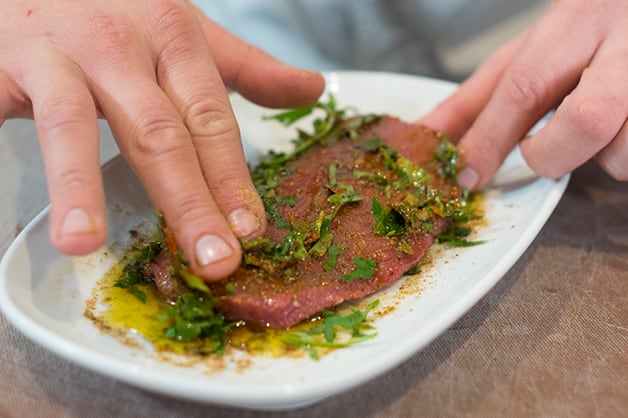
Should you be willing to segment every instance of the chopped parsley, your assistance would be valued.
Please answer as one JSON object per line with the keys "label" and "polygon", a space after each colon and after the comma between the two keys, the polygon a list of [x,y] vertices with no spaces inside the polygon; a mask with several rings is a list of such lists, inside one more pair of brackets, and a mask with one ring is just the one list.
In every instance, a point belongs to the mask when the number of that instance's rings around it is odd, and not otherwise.
{"label": "chopped parsley", "polygon": [[195,350],[198,354],[219,354],[224,352],[226,342],[225,337],[230,326],[215,309],[216,300],[209,294],[203,294],[188,292],[181,295],[173,306],[167,306],[164,313],[158,317],[166,324],[165,337],[179,341],[198,341],[199,343]]}
{"label": "chopped parsley", "polygon": [[358,256],[354,257],[355,268],[354,270],[344,275],[340,280],[342,282],[347,282],[355,279],[368,280],[374,277],[375,272],[376,262],[375,260]]}
{"label": "chopped parsley", "polygon": [[445,243],[452,247],[469,247],[483,244],[485,241],[484,240],[478,241],[470,241],[466,238],[471,234],[471,229],[467,227],[455,225],[448,229],[445,233],[441,234],[437,237],[437,243]]}
{"label": "chopped parsley", "polygon": [[375,226],[373,231],[375,235],[382,236],[392,236],[401,235],[406,232],[405,220],[401,214],[395,210],[389,205],[382,205],[377,197],[375,195],[372,199],[371,211],[375,218]]}
{"label": "chopped parsley", "polygon": [[121,278],[114,283],[115,287],[123,288],[127,289],[133,293],[137,299],[146,304],[146,294],[137,286],[143,283],[149,283],[153,280],[144,270],[147,264],[163,251],[164,247],[163,243],[159,239],[145,244],[139,249],[131,253],[126,259]]}
{"label": "chopped parsley", "polygon": [[284,125],[289,126],[306,116],[310,115],[313,111],[316,106],[313,105],[303,107],[294,109],[274,115],[270,116],[263,117],[264,120],[274,120],[278,121]]}
{"label": "chopped parsley", "polygon": [[449,138],[445,134],[437,150],[435,151],[434,156],[435,160],[439,162],[443,174],[446,179],[455,181],[459,170],[459,156],[455,145],[450,142]]}
{"label": "chopped parsley", "polygon": [[[371,303],[363,310],[353,308],[351,313],[347,314],[343,314],[329,310],[325,310],[321,321],[310,328],[303,331],[291,331],[280,334],[280,338],[286,343],[303,348],[314,359],[318,359],[319,355],[318,348],[338,348],[347,347],[367,340],[375,337],[377,333],[364,334],[362,331],[372,329],[372,327],[367,321],[367,317],[370,311],[380,304],[378,299]],[[342,340],[337,339],[339,332],[350,332],[350,338]]]}
{"label": "chopped parsley", "polygon": [[344,252],[344,250],[332,243],[328,248],[327,253],[327,258],[322,268],[326,271],[330,271],[335,270],[338,256]]}

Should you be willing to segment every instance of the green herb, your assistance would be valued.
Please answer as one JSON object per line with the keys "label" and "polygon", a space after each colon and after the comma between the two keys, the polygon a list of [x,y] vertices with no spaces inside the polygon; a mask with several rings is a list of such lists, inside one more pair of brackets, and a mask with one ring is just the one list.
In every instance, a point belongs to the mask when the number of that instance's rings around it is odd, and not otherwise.
{"label": "green herb", "polygon": [[167,323],[165,337],[180,341],[188,341],[199,340],[200,344],[196,349],[200,354],[223,353],[225,346],[225,335],[229,328],[224,319],[215,309],[215,299],[210,295],[200,295],[189,291],[178,298],[174,306],[167,306],[165,313],[158,318]]}
{"label": "green herb", "polygon": [[163,241],[153,241],[144,245],[139,249],[131,253],[126,259],[121,278],[114,283],[114,287],[125,288],[132,292],[141,303],[146,303],[146,293],[136,286],[145,283],[150,283],[153,279],[143,271],[147,264],[155,258],[160,253],[164,250]]}
{"label": "green herb", "polygon": [[419,262],[418,264],[412,267],[403,274],[406,275],[412,275],[419,274],[421,271],[421,266]]}
{"label": "green herb", "polygon": [[382,236],[392,236],[405,234],[406,230],[405,221],[402,215],[396,211],[389,205],[382,205],[377,197],[375,195],[372,199],[371,211],[375,218],[375,226],[373,231],[375,235]]}
{"label": "green herb", "polygon": [[455,225],[452,228],[448,229],[445,233],[441,234],[437,237],[437,243],[445,243],[452,247],[469,247],[473,246],[480,245],[486,242],[485,240],[479,241],[470,241],[466,239],[471,233],[471,229],[467,227]]}
{"label": "green herb", "polygon": [[380,137],[375,137],[362,141],[358,144],[358,146],[368,152],[374,152],[381,148],[384,145]]}
{"label": "green herb", "polygon": [[343,185],[339,184],[336,189],[335,193],[328,197],[328,202],[332,204],[337,206],[338,210],[342,205],[350,203],[358,202],[362,200],[362,196],[354,189],[353,185],[349,184]]}
{"label": "green herb", "polygon": [[344,252],[344,250],[332,243],[327,250],[327,258],[323,266],[325,271],[335,270],[338,256]]}
{"label": "green herb", "polygon": [[225,284],[224,288],[226,293],[227,293],[227,297],[233,297],[235,294],[236,288],[235,283],[231,282],[229,282]]}
{"label": "green herb", "polygon": [[352,271],[344,275],[340,280],[342,282],[347,282],[355,279],[368,280],[374,276],[375,272],[376,261],[375,260],[362,257],[358,256],[354,256],[354,261],[356,268]]}
{"label": "green herb", "polygon": [[287,206],[292,206],[290,207],[296,206],[297,202],[297,197],[293,195],[289,196],[287,196],[276,199],[278,203]]}
{"label": "green herb", "polygon": [[242,245],[245,252],[243,262],[248,265],[255,266],[269,273],[279,271],[291,263],[307,259],[308,253],[305,243],[305,233],[303,228],[298,228],[290,225],[290,232],[285,236],[281,242],[276,243],[271,241],[266,238],[260,238],[248,241],[244,241]]}
{"label": "green herb", "polygon": [[274,120],[278,121],[284,125],[289,126],[306,116],[310,115],[313,111],[316,106],[313,105],[303,107],[294,109],[284,112],[270,116],[263,117],[263,120]]}
{"label": "green herb", "polygon": [[200,291],[204,293],[210,293],[210,290],[203,280],[197,275],[186,269],[187,270],[179,270],[179,275],[188,286],[193,289]]}
{"label": "green herb", "polygon": [[268,199],[264,201],[263,200],[268,219],[276,225],[281,228],[286,228],[290,227],[290,223],[284,219],[276,205],[278,203],[276,199],[272,200]]}
{"label": "green herb", "polygon": [[[286,343],[300,347],[306,350],[313,359],[319,359],[319,352],[315,349],[320,347],[339,348],[350,346],[367,340],[375,337],[378,333],[363,334],[364,330],[372,329],[372,327],[367,321],[367,317],[370,311],[380,304],[378,299],[368,305],[363,311],[353,307],[351,314],[343,314],[328,310],[324,310],[323,315],[322,322],[305,331],[287,332],[281,333],[280,338]],[[338,339],[339,332],[350,332],[351,338],[342,341]]]}
{"label": "green herb", "polygon": [[337,167],[337,163],[333,162],[329,164],[328,169],[328,188],[334,188],[337,184],[336,173]]}
{"label": "green herb", "polygon": [[458,152],[454,144],[450,142],[449,138],[445,135],[434,155],[435,160],[439,162],[443,174],[446,179],[455,181],[456,179],[459,168],[459,163]]}
{"label": "green herb", "polygon": [[310,254],[315,257],[322,257],[327,252],[329,248],[332,244],[334,236],[331,232],[326,229],[324,232],[322,232],[320,237],[312,247],[309,251],[309,255]]}
{"label": "green herb", "polygon": [[132,292],[135,297],[143,303],[146,303],[147,298],[145,292],[138,288],[137,285],[146,282],[144,274],[133,269],[125,270],[122,278],[118,280],[114,283],[114,287],[125,288]]}

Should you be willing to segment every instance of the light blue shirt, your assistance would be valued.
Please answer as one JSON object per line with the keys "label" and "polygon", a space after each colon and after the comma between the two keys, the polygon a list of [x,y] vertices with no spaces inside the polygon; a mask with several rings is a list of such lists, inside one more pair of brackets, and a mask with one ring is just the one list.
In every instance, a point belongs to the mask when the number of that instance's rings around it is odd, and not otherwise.
{"label": "light blue shirt", "polygon": [[243,39],[263,49],[284,62],[315,70],[352,69],[394,71],[450,78],[464,78],[481,57],[470,64],[461,62],[455,55],[461,48],[509,19],[545,4],[548,0],[196,0],[196,4],[209,16]]}

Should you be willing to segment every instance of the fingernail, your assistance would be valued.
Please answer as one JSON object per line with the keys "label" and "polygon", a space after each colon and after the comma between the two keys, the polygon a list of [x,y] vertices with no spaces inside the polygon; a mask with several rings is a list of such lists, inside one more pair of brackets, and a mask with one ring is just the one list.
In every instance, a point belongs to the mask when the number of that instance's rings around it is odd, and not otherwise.
{"label": "fingernail", "polygon": [[261,227],[261,223],[258,217],[248,210],[243,208],[239,208],[231,212],[228,216],[228,220],[233,231],[238,237],[246,237],[257,231]]}
{"label": "fingernail", "polygon": [[472,189],[476,187],[478,183],[479,179],[479,175],[472,167],[466,167],[458,173],[457,180],[458,185],[463,188]]}
{"label": "fingernail", "polygon": [[96,231],[96,227],[86,212],[80,208],[74,208],[67,212],[64,219],[61,230],[61,236],[68,236],[88,233],[92,233]]}
{"label": "fingernail", "polygon": [[227,258],[233,254],[233,249],[221,238],[215,235],[205,235],[198,240],[196,244],[196,252],[197,260],[200,265],[205,266],[214,262]]}

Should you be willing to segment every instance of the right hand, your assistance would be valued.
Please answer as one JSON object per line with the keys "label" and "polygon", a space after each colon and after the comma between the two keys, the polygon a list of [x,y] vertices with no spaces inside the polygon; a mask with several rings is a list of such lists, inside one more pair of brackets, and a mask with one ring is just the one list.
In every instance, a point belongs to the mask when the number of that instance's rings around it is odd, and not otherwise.
{"label": "right hand", "polygon": [[0,123],[10,117],[32,117],[36,124],[45,166],[51,204],[50,221],[50,240],[57,249],[66,254],[79,255],[93,251],[104,243],[107,235],[104,196],[99,162],[97,116],[107,119],[121,151],[145,186],[156,209],[161,211],[196,273],[209,280],[221,279],[231,273],[239,264],[241,251],[237,237],[249,238],[261,235],[265,226],[264,209],[250,179],[240,140],[238,127],[230,106],[226,88],[235,90],[254,102],[269,107],[289,107],[305,105],[316,100],[322,92],[324,81],[320,75],[286,66],[228,33],[184,0],[92,0],[88,2],[35,0],[1,0],[0,10]]}
{"label": "right hand", "polygon": [[[549,178],[559,178],[593,158],[604,170],[617,180],[628,181],[628,83],[625,78],[628,67],[628,2],[624,0],[554,0],[541,18],[518,36],[501,47],[463,83],[457,91],[422,120],[427,126],[448,132],[458,143],[466,165],[458,177],[459,185],[469,188],[482,188],[491,179],[511,150],[518,144],[527,163],[537,174]],[[555,113],[546,125],[532,135],[526,134],[547,112],[555,108]]]}

